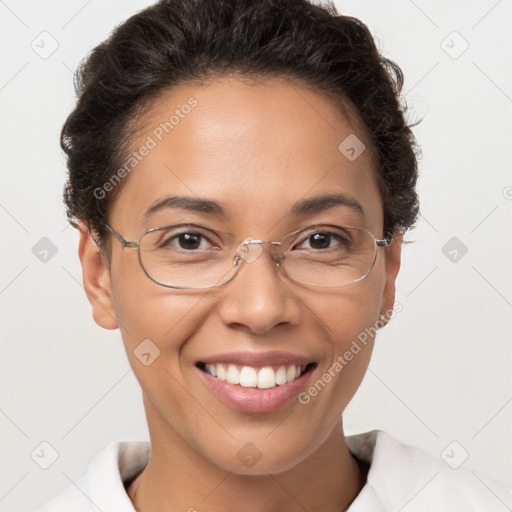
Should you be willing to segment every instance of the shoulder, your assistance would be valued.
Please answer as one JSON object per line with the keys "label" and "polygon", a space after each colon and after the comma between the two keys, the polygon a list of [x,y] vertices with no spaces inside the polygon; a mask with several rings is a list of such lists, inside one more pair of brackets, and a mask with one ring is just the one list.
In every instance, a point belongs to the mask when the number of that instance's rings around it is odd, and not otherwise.
{"label": "shoulder", "polygon": [[[446,456],[447,461],[429,454],[417,447],[405,444],[383,431],[375,430],[370,432],[347,437],[347,444],[352,454],[370,464],[367,483],[361,492],[361,502],[368,496],[382,504],[382,510],[401,509],[412,512],[442,510],[486,511],[508,511],[512,505],[512,488],[466,466],[455,468],[457,464],[450,464],[450,451]],[[358,512],[358,496],[349,511]]]}
{"label": "shoulder", "polygon": [[149,460],[150,450],[150,444],[146,441],[120,441],[110,443],[100,452],[96,456],[89,465],[85,474],[75,482],[71,483],[63,492],[56,496],[39,508],[36,512],[84,512],[91,512],[115,510],[117,512],[136,512],[124,488],[124,482],[129,481],[142,471]]}

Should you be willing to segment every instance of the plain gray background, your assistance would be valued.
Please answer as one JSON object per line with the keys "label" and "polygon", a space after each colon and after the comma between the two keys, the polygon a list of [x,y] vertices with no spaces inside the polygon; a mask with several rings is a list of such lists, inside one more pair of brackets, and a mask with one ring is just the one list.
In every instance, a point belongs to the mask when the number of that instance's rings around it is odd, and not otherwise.
{"label": "plain gray background", "polygon": [[[457,465],[467,466],[512,485],[512,409],[511,342],[512,285],[510,266],[512,259],[512,155],[511,149],[512,69],[510,65],[512,0],[450,1],[393,0],[389,1],[337,1],[339,12],[361,18],[370,28],[383,52],[401,66],[405,75],[404,95],[413,119],[425,118],[414,131],[423,150],[419,184],[422,218],[407,238],[416,242],[404,247],[402,270],[397,283],[397,300],[404,308],[379,335],[368,375],[344,416],[347,434],[378,428]],[[41,2],[34,0],[0,0],[0,40],[3,48],[0,81],[1,165],[0,218],[2,236],[0,286],[2,353],[1,364],[0,429],[1,448],[0,511],[30,511],[78,479],[94,456],[112,440],[148,439],[140,389],[128,364],[118,331],[103,331],[93,321],[81,281],[76,231],[66,224],[61,197],[66,167],[58,143],[60,129],[75,100],[71,76],[79,61],[119,23],[150,3],[140,0]],[[46,470],[30,454],[40,453],[42,441],[50,444],[59,456]]]}

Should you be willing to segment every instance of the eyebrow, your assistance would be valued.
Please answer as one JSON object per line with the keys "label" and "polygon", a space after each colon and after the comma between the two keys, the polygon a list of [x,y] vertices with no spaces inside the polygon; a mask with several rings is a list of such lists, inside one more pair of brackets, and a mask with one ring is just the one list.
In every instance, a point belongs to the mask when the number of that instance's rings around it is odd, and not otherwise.
{"label": "eyebrow", "polygon": [[[313,197],[302,200],[294,204],[288,213],[291,217],[303,216],[307,214],[316,214],[340,206],[345,207],[350,209],[364,219],[365,213],[360,203],[350,196],[340,193],[335,193]],[[155,202],[145,213],[146,218],[158,211],[169,208],[183,209],[184,210],[221,216],[226,218],[226,212],[223,206],[219,203],[215,201],[206,199],[183,196],[169,196]]]}

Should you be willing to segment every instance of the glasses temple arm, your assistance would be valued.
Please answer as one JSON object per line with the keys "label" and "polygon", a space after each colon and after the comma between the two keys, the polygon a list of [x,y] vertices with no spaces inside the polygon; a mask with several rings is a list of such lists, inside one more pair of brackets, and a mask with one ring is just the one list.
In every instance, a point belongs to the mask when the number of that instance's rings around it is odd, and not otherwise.
{"label": "glasses temple arm", "polygon": [[110,233],[122,244],[123,248],[126,247],[136,247],[138,246],[138,242],[131,242],[127,240],[121,235],[114,230],[110,225],[106,224],[105,225],[105,226]]}

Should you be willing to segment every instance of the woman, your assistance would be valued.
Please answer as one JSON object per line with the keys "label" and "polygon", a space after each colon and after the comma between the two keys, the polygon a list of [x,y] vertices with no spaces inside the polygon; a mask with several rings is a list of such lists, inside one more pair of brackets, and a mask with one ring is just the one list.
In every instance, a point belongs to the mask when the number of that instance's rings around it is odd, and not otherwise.
{"label": "woman", "polygon": [[113,442],[95,458],[83,479],[39,510],[166,511],[255,511],[506,510],[494,493],[510,496],[510,490],[496,482],[491,491],[468,470],[453,471],[448,465],[377,430],[345,438],[341,415],[366,374],[377,331],[393,316],[403,234],[413,225],[418,214],[416,144],[398,100],[403,78],[399,67],[379,54],[368,29],[359,21],[301,0],[253,0],[244,2],[175,0],[161,2],[130,18],[88,57],[78,74],[79,98],[61,133],[70,173],[64,196],[71,222],[79,228],[83,283],[97,323],[105,329],[120,329],[131,366],[141,386],[151,442]]}

